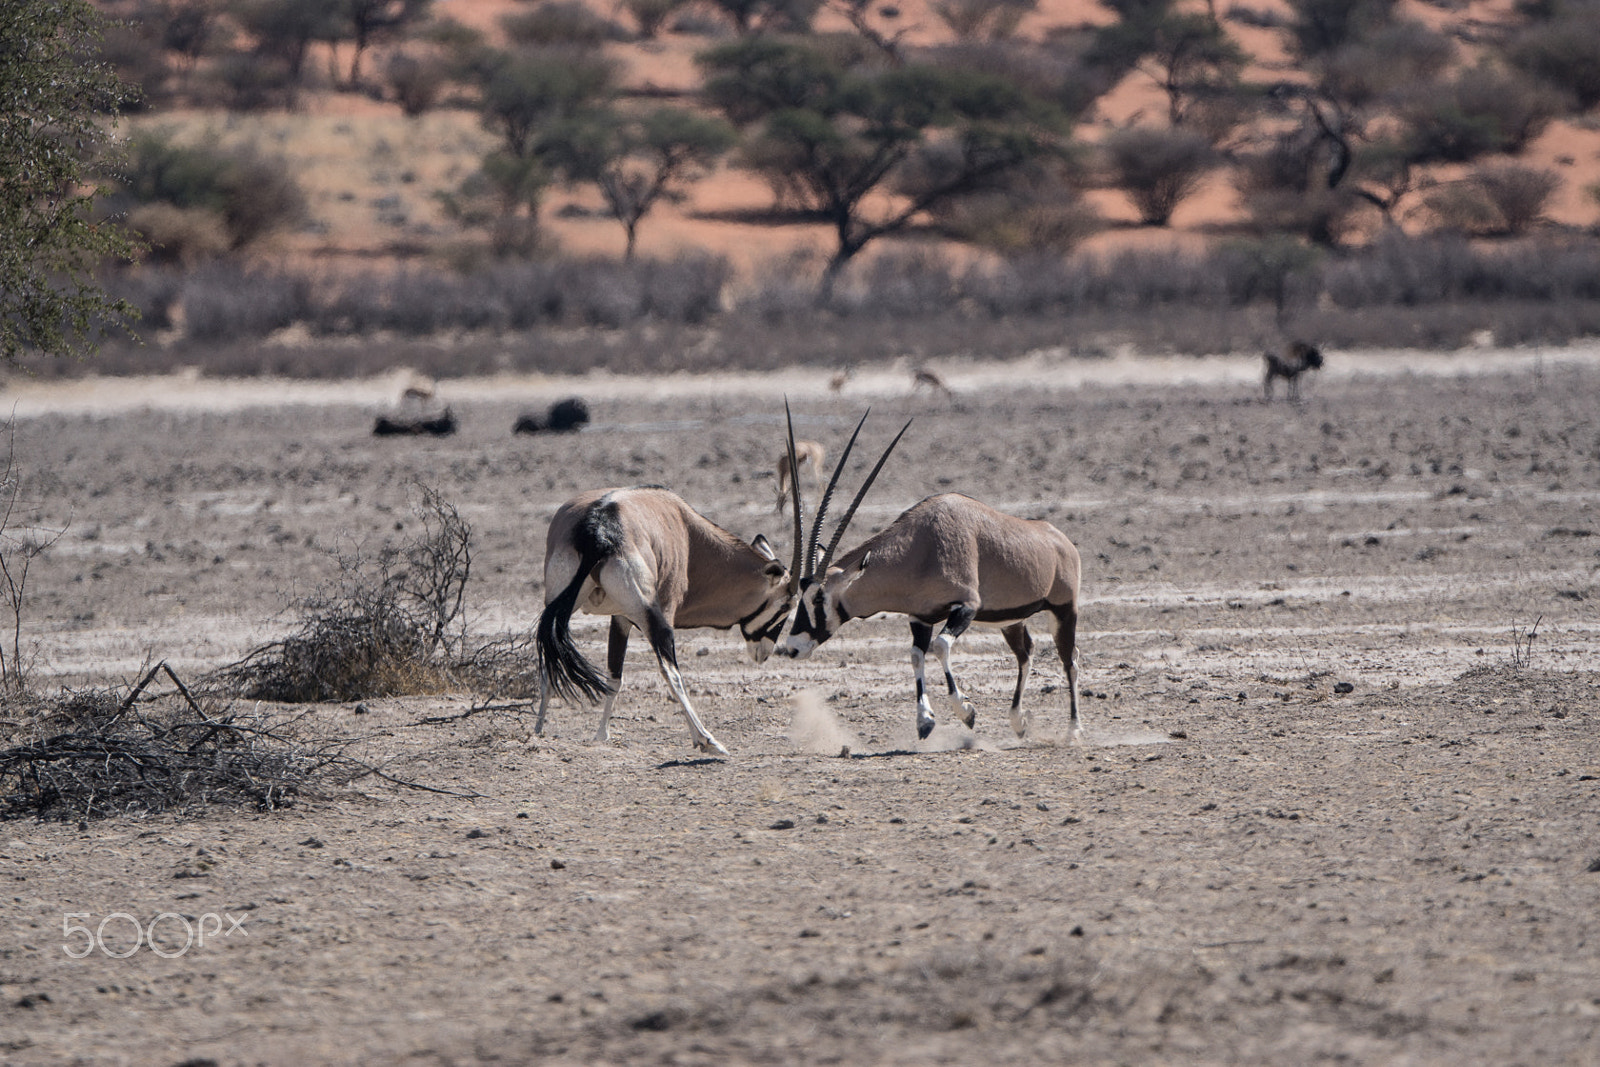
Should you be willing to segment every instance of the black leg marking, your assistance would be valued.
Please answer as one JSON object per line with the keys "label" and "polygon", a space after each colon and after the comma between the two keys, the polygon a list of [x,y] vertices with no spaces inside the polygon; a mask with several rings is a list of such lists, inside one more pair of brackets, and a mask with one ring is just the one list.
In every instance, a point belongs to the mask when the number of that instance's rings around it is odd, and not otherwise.
{"label": "black leg marking", "polygon": [[1075,739],[1081,732],[1079,705],[1078,671],[1074,654],[1077,613],[1075,604],[1054,609],[1055,625],[1054,636],[1057,650],[1069,682],[1070,717],[1069,732]]}
{"label": "black leg marking", "polygon": [[676,668],[675,637],[673,629],[657,606],[651,605],[647,613],[648,639],[653,651],[659,660]]}
{"label": "black leg marking", "polygon": [[623,674],[626,650],[629,640],[632,625],[624,616],[612,616],[609,630],[607,664],[611,679],[619,681]]}
{"label": "black leg marking", "polygon": [[1020,623],[1002,629],[1002,635],[1018,660],[1018,676],[1011,706],[1013,713],[1019,708],[1028,674],[1033,644],[1031,636],[1024,623]]}
{"label": "black leg marking", "polygon": [[[925,657],[929,649],[933,633],[933,626],[918,621],[912,620],[910,626],[915,651]],[[925,694],[924,674],[922,669],[918,669],[915,674],[916,697],[919,704],[923,701]]]}

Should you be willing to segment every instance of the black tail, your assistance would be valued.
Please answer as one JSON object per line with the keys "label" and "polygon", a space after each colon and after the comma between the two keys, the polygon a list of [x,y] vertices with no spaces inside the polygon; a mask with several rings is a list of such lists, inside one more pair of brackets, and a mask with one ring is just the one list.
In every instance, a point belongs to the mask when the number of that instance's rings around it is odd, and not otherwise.
{"label": "black tail", "polygon": [[537,623],[537,646],[542,676],[555,694],[572,703],[577,703],[580,696],[595,703],[614,690],[607,677],[578,651],[571,638],[569,625],[581,587],[597,565],[615,553],[614,533],[615,513],[606,514],[605,505],[597,505],[597,511],[593,511],[578,525],[576,545],[581,554],[579,568],[570,583],[548,602]]}

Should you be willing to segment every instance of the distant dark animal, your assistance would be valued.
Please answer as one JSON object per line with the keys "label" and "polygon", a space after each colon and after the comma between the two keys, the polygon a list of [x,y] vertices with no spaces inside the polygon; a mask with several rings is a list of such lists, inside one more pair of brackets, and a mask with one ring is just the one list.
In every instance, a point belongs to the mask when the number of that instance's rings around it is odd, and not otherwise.
{"label": "distant dark animal", "polygon": [[831,391],[837,393],[842,391],[847,383],[854,376],[854,365],[848,365],[831,375],[828,386]]}
{"label": "distant dark animal", "polygon": [[953,392],[949,386],[939,374],[925,367],[918,367],[913,370],[913,392],[925,387],[935,394],[942,394],[946,397],[953,397]]}
{"label": "distant dark animal", "polygon": [[446,408],[440,415],[430,418],[405,419],[379,415],[372,431],[375,436],[448,436],[454,434],[460,425],[450,408]]}
{"label": "distant dark animal", "polygon": [[1318,348],[1300,341],[1295,341],[1289,347],[1287,355],[1281,356],[1271,350],[1264,353],[1265,369],[1263,385],[1265,399],[1271,400],[1275,378],[1282,377],[1286,380],[1288,400],[1297,403],[1300,399],[1299,376],[1309,370],[1321,368],[1324,364],[1323,356]]}
{"label": "distant dark animal", "polygon": [[575,432],[591,421],[589,408],[581,398],[573,397],[556,402],[544,416],[534,412],[526,412],[519,416],[513,427],[513,433],[524,434]]}

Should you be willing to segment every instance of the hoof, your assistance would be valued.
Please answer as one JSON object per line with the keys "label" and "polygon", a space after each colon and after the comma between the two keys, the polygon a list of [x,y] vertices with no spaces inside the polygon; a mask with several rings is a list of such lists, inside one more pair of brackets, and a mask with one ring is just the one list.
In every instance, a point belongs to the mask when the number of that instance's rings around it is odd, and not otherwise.
{"label": "hoof", "polygon": [[969,729],[974,728],[976,717],[976,706],[969,701],[963,700],[960,705],[959,716],[961,722]]}
{"label": "hoof", "polygon": [[926,740],[933,731],[935,723],[933,717],[919,717],[917,721],[917,733],[919,740]]}
{"label": "hoof", "polygon": [[730,755],[727,749],[712,736],[708,735],[694,746],[697,750],[708,754],[718,755],[726,757]]}
{"label": "hoof", "polygon": [[1015,734],[1019,739],[1026,737],[1031,725],[1027,717],[1018,712],[1012,711],[1010,718],[1010,723]]}

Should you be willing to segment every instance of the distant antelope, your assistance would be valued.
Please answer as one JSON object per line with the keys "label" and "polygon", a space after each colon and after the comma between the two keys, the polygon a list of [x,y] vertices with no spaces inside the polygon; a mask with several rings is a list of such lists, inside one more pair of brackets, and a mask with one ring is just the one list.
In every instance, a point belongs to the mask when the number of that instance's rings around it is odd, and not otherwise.
{"label": "distant antelope", "polygon": [[829,380],[828,386],[831,392],[839,393],[853,376],[854,372],[854,366],[846,366],[833,374]]}
{"label": "distant antelope", "polygon": [[[825,553],[799,577],[797,611],[789,635],[776,647],[779,654],[804,659],[849,620],[884,612],[909,615],[913,644],[918,738],[927,738],[935,725],[925,680],[925,658],[931,644],[942,663],[951,710],[970,728],[975,721],[976,709],[963,694],[950,667],[949,653],[955,641],[972,625],[998,628],[1018,661],[1018,676],[1010,708],[1011,727],[1020,738],[1031,732],[1031,716],[1020,709],[1033,644],[1025,622],[1045,610],[1053,616],[1056,650],[1066,671],[1070,693],[1070,739],[1081,739],[1077,671],[1074,653],[1081,570],[1079,553],[1066,536],[1048,522],[1012,517],[959,493],[929,497],[902,514],[888,527],[833,563],[834,552],[860,500],[860,493],[838,526]],[[811,535],[811,559],[820,532],[825,496]],[[944,627],[934,639],[934,626],[942,621]]]}
{"label": "distant antelope", "polygon": [[[780,637],[795,597],[794,583],[764,536],[749,544],[701,516],[679,497],[658,485],[585,492],[561,505],[548,529],[545,565],[546,605],[536,626],[542,688],[536,732],[542,732],[550,694],[604,702],[596,742],[609,740],[609,721],[621,682],[627,643],[633,626],[645,632],[662,674],[681,709],[696,750],[726,755],[727,751],[703,725],[692,705],[677,666],[675,629],[739,627],[753,661],[764,662]],[[607,663],[609,680],[577,651],[569,631],[570,616],[579,608],[587,613],[611,615]]]}
{"label": "distant antelope", "polygon": [[1288,399],[1293,402],[1300,401],[1300,387],[1299,376],[1309,370],[1321,368],[1324,362],[1320,349],[1300,341],[1296,341],[1289,345],[1287,356],[1280,356],[1271,350],[1264,353],[1265,369],[1263,384],[1265,399],[1271,400],[1275,378],[1282,377],[1286,382]]}
{"label": "distant antelope", "polygon": [[794,462],[797,466],[791,466],[791,458],[787,450],[779,455],[775,468],[776,490],[776,510],[781,512],[788,501],[791,480],[799,469],[805,469],[813,480],[820,478],[826,452],[823,445],[815,441],[803,440],[794,443]]}
{"label": "distant antelope", "polygon": [[424,406],[435,398],[436,390],[436,384],[431,378],[412,372],[401,392],[401,406],[411,403]]}
{"label": "distant antelope", "polygon": [[946,397],[953,397],[953,391],[939,374],[925,367],[918,367],[913,370],[913,393],[921,388],[926,387],[932,392],[944,395]]}

